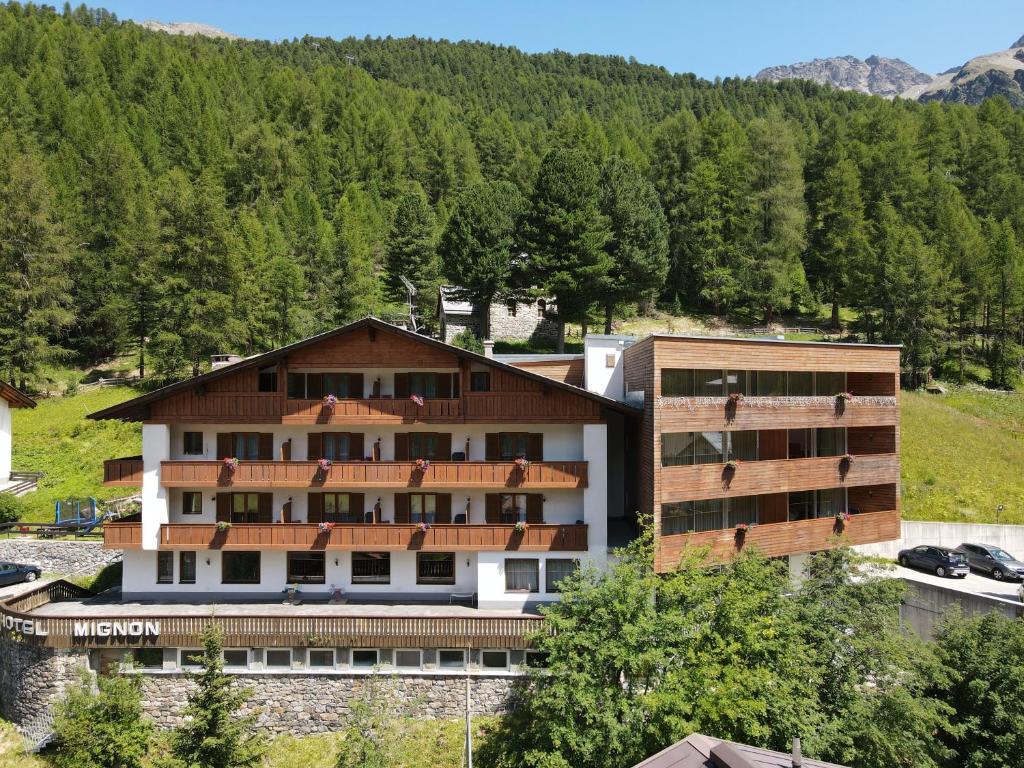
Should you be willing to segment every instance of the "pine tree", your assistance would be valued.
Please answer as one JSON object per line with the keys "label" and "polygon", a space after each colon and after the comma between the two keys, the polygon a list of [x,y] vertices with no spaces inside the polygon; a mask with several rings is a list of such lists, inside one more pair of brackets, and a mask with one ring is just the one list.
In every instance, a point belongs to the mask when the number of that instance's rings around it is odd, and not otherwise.
{"label": "pine tree", "polygon": [[338,203],[333,217],[336,239],[337,258],[342,276],[338,284],[335,302],[335,322],[342,324],[382,312],[385,307],[381,269],[383,245],[383,220],[369,196],[358,185],[350,185]]}
{"label": "pine tree", "polygon": [[404,276],[416,287],[414,300],[416,313],[420,322],[430,326],[435,323],[439,277],[439,266],[435,244],[435,221],[424,191],[419,185],[415,185],[411,190],[400,197],[391,229],[387,249],[386,283],[391,299],[398,303],[405,303],[407,292],[400,278]]}
{"label": "pine tree", "polygon": [[1022,355],[1019,334],[1022,324],[1021,310],[1024,305],[1024,258],[1012,227],[1008,221],[1001,222],[989,219],[985,223],[985,234],[992,278],[992,290],[991,303],[993,308],[995,339],[989,354],[993,385],[1000,388],[1012,388],[1019,378]]}

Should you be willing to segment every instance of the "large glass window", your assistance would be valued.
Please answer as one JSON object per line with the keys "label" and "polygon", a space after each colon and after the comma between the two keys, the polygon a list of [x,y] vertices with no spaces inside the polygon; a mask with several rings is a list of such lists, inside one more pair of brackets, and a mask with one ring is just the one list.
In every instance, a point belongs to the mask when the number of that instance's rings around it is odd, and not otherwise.
{"label": "large glass window", "polygon": [[417,494],[410,494],[410,520],[412,524],[426,523],[431,525],[435,523],[436,515],[436,494]]}
{"label": "large glass window", "polygon": [[244,551],[225,551],[221,553],[222,563],[222,584],[260,584],[260,552]]}
{"label": "large glass window", "polygon": [[174,553],[170,551],[157,551],[157,584],[169,584],[173,583]]}
{"label": "large glass window", "polygon": [[409,373],[409,384],[411,393],[418,395],[425,398],[436,398],[438,390],[438,373]]}
{"label": "large glass window", "polygon": [[792,371],[788,373],[788,396],[811,396],[813,393],[813,376],[812,372]]}
{"label": "large glass window", "polygon": [[234,434],[234,457],[243,460],[260,460],[260,438],[259,433],[240,432]]}
{"label": "large glass window", "polygon": [[545,560],[545,591],[549,593],[557,593],[561,591],[561,584],[562,580],[570,576],[578,570],[579,564],[577,559],[557,559],[553,558]]}
{"label": "large glass window", "polygon": [[726,433],[728,444],[728,459],[740,461],[754,461],[758,459],[758,435],[756,430],[740,430]]}
{"label": "large glass window", "polygon": [[197,553],[194,551],[183,551],[179,553],[179,583],[184,584],[194,584],[196,581],[196,569]]}
{"label": "large glass window", "polygon": [[662,444],[663,466],[672,466],[719,463],[723,462],[725,434],[721,432],[687,432],[683,433],[666,433],[662,435]]}
{"label": "large glass window", "polygon": [[526,522],[527,495],[523,494],[500,494],[501,522],[505,524],[513,524],[519,522]]}
{"label": "large glass window", "polygon": [[502,461],[512,461],[520,457],[524,457],[527,455],[529,438],[528,433],[518,433],[504,432],[499,434],[500,457]]}
{"label": "large glass window", "polygon": [[662,369],[662,395],[666,397],[690,397],[694,395],[694,371],[691,369]]}
{"label": "large glass window", "polygon": [[451,553],[429,553],[417,552],[417,584],[455,584],[455,555]]}
{"label": "large glass window", "polygon": [[288,552],[287,557],[287,582],[302,584],[325,584],[325,552]]}
{"label": "large glass window", "polygon": [[323,499],[322,522],[347,523],[363,522],[360,518],[361,510],[351,510],[351,496],[347,493],[323,493]]}
{"label": "large glass window", "polygon": [[699,369],[694,371],[695,383],[695,396],[702,397],[721,397],[725,394],[723,377],[725,371],[713,369]]}
{"label": "large glass window", "polygon": [[814,491],[803,491],[799,492],[790,492],[788,499],[788,520],[793,521],[812,519],[814,516]]}
{"label": "large glass window", "polygon": [[733,528],[740,524],[754,525],[758,522],[758,496],[744,496],[731,498],[726,501],[727,514],[726,527]]}
{"label": "large glass window", "polygon": [[346,461],[350,460],[350,435],[347,433],[323,433],[322,438],[322,445],[323,457],[333,461]]}
{"label": "large glass window", "polygon": [[322,387],[325,394],[333,394],[338,398],[361,398],[363,393],[355,390],[353,378],[347,373],[324,373],[322,379]]}
{"label": "large glass window", "polygon": [[846,390],[846,376],[845,372],[817,372],[815,375],[815,394],[821,396],[833,396]]}
{"label": "large glass window", "polygon": [[846,452],[846,432],[845,428],[818,428],[816,431],[816,455],[820,457],[841,456]]}
{"label": "large glass window", "polygon": [[755,392],[757,396],[785,396],[787,392],[786,371],[756,371],[754,376],[755,380]]}
{"label": "large glass window", "polygon": [[812,436],[813,430],[809,429],[790,429],[788,432],[788,459],[800,459],[813,457]]}
{"label": "large glass window", "polygon": [[735,393],[746,394],[751,393],[752,389],[751,383],[749,379],[753,374],[753,372],[740,370],[730,370],[726,372],[726,395]]}
{"label": "large glass window", "polygon": [[662,504],[661,526],[662,534],[668,535],[722,529],[724,525],[723,511],[724,505],[724,499],[707,499]]}
{"label": "large glass window", "polygon": [[352,552],[352,584],[390,584],[390,552]]}
{"label": "large glass window", "polygon": [[255,523],[259,522],[259,493],[233,493],[231,496],[231,523]]}
{"label": "large glass window", "polygon": [[505,560],[505,587],[507,592],[539,592],[539,559],[510,558]]}
{"label": "large glass window", "polygon": [[817,491],[817,517],[832,517],[846,511],[846,490],[843,488],[831,488]]}
{"label": "large glass window", "polygon": [[413,432],[409,434],[409,451],[411,456],[415,458],[422,458],[432,460],[447,460],[451,457],[442,457],[437,454],[438,446],[438,433]]}

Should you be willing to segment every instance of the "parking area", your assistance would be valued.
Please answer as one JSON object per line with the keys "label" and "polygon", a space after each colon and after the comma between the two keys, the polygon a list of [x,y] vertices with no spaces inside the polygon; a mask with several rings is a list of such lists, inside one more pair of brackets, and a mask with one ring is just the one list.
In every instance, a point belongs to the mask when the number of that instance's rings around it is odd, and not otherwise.
{"label": "parking area", "polygon": [[1012,581],[997,581],[987,576],[973,572],[963,579],[943,577],[939,577],[934,574],[910,568],[904,568],[897,565],[893,574],[912,582],[923,582],[943,587],[952,590],[1005,599],[1017,602],[1020,582]]}

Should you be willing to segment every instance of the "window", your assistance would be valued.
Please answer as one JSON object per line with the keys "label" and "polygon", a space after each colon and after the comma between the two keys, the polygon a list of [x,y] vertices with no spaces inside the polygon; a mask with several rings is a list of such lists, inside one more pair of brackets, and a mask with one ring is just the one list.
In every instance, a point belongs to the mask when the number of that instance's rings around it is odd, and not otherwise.
{"label": "window", "polygon": [[545,652],[528,650],[526,653],[526,666],[533,668],[543,668],[547,666],[548,662],[548,654]]}
{"label": "window", "polygon": [[137,648],[132,650],[132,660],[134,665],[146,669],[162,669],[163,665],[163,648]]}
{"label": "window", "polygon": [[517,302],[513,301],[509,301],[507,304],[507,308],[508,316],[513,317],[517,317]]}
{"label": "window", "polygon": [[537,559],[511,558],[505,560],[505,586],[506,592],[539,592],[539,563]]}
{"label": "window", "polygon": [[662,513],[661,526],[662,534],[678,534],[714,530],[723,528],[723,519],[724,499],[708,499],[662,504]]}
{"label": "window", "polygon": [[395,649],[395,666],[401,668],[413,668],[417,669],[421,667],[422,663],[421,658],[421,651],[418,649],[406,650],[408,649]]}
{"label": "window", "polygon": [[352,584],[390,584],[390,552],[352,552]]}
{"label": "window", "polygon": [[846,511],[846,490],[843,488],[831,488],[817,491],[817,505],[816,516],[820,518],[825,517],[833,517],[845,511]]}
{"label": "window", "polygon": [[182,493],[182,515],[198,515],[202,514],[202,492],[186,491]]}
{"label": "window", "polygon": [[231,523],[255,523],[259,522],[259,493],[233,493],[231,496]]}
{"label": "window", "polygon": [[235,668],[248,667],[249,659],[249,653],[247,649],[225,649],[223,652],[223,659],[225,667],[233,667]]}
{"label": "window", "polygon": [[268,668],[283,668],[290,669],[292,664],[292,654],[291,649],[267,649],[265,665]]}
{"label": "window", "polygon": [[787,391],[789,396],[811,396],[813,393],[813,374],[810,372],[801,372],[791,371],[788,375],[788,389]]}
{"label": "window", "polygon": [[455,555],[451,553],[429,553],[417,552],[417,584],[455,584]]}
{"label": "window", "polygon": [[845,428],[818,428],[816,431],[816,455],[820,457],[841,456],[846,452],[846,432]]}
{"label": "window", "polygon": [[518,522],[526,522],[527,502],[527,496],[524,494],[499,494],[500,501],[501,519],[502,524],[514,524]]}
{"label": "window", "polygon": [[195,584],[196,580],[196,552],[192,551],[183,551],[179,553],[179,584]]}
{"label": "window", "polygon": [[322,522],[347,523],[363,522],[351,509],[351,498],[349,493],[323,493],[323,499]]}
{"label": "window", "polygon": [[223,551],[222,556],[222,584],[260,584],[260,553],[248,551]]}
{"label": "window", "polygon": [[473,392],[485,392],[490,391],[490,372],[483,372],[475,371],[470,373],[470,390]]}
{"label": "window", "polygon": [[788,517],[789,521],[794,521],[810,519],[814,517],[814,491],[802,491],[800,492],[790,492],[788,499]]}
{"label": "window", "polygon": [[434,524],[436,517],[436,494],[418,494],[410,494],[410,522],[414,524],[423,523]]}
{"label": "window", "polygon": [[322,376],[322,390],[324,395],[333,394],[339,399],[346,398],[361,398],[364,393],[356,390],[357,383],[351,375],[347,373],[324,373]]}
{"label": "window", "polygon": [[481,653],[481,667],[488,669],[508,669],[508,652],[505,650],[483,650]]}
{"label": "window", "polygon": [[728,370],[726,373],[726,395],[735,393],[746,394],[751,393],[750,379],[754,372],[736,370]]}
{"label": "window", "polygon": [[287,378],[287,397],[290,399],[305,399],[306,395],[306,377],[304,373],[293,373],[289,372]]}
{"label": "window", "polygon": [[409,382],[410,392],[425,398],[436,398],[438,391],[438,373],[409,373]]}
{"label": "window", "polygon": [[183,454],[188,455],[203,455],[203,432],[188,431],[183,433]]}
{"label": "window", "polygon": [[579,565],[577,560],[573,559],[548,559],[545,563],[545,591],[549,593],[557,593],[561,592],[561,581],[570,576],[578,570]]}
{"label": "window", "polygon": [[334,649],[310,649],[308,652],[308,666],[312,668],[331,668],[335,666],[335,653]]}
{"label": "window", "polygon": [[744,430],[727,433],[728,445],[728,458],[732,460],[745,461],[754,461],[758,459],[758,435],[756,430]]}
{"label": "window", "polygon": [[725,437],[723,432],[687,432],[683,433],[666,433],[662,435],[663,466],[671,466],[719,463],[723,462],[723,454]]}
{"label": "window", "polygon": [[325,552],[289,552],[287,556],[287,583],[310,584],[325,584]]}
{"label": "window", "polygon": [[243,460],[260,460],[260,437],[259,433],[239,432],[233,433],[234,449],[234,457]]}
{"label": "window", "polygon": [[694,394],[694,371],[691,369],[663,369],[662,374],[662,395],[668,397],[692,397]]}
{"label": "window", "polygon": [[790,429],[788,432],[788,459],[799,459],[808,458],[813,455],[812,446],[812,430],[808,429]]}
{"label": "window", "polygon": [[438,448],[439,438],[439,433],[413,432],[408,434],[409,446],[409,455],[416,458],[423,458],[433,460],[447,460],[451,457],[438,456],[437,452]]}
{"label": "window", "polygon": [[157,584],[168,584],[173,583],[173,575],[174,553],[170,551],[157,551]]}
{"label": "window", "polygon": [[757,371],[754,376],[755,380],[755,392],[757,396],[785,396],[787,391],[786,371]]}
{"label": "window", "polygon": [[335,461],[346,461],[350,460],[350,435],[347,433],[323,433],[322,438],[322,449],[323,457]]}
{"label": "window", "polygon": [[202,666],[204,658],[204,651],[201,649],[183,649],[179,651],[179,667],[184,668],[197,668]]}
{"label": "window", "polygon": [[821,396],[833,396],[846,390],[847,385],[845,372],[817,372],[815,375],[815,394]]}
{"label": "window", "polygon": [[258,372],[258,391],[269,393],[276,392],[278,387],[277,378],[277,366],[267,366],[269,367],[260,368]]}
{"label": "window", "polygon": [[694,371],[695,396],[702,397],[721,397],[725,395],[724,390],[723,371],[712,369],[700,369]]}
{"label": "window", "polygon": [[733,497],[726,500],[725,504],[727,512],[727,516],[725,528],[733,528],[740,524],[752,525],[758,523],[758,499],[756,496]]}
{"label": "window", "polygon": [[447,669],[463,669],[465,666],[465,652],[462,650],[441,649],[438,653],[438,664],[440,668]]}
{"label": "window", "polygon": [[379,657],[377,649],[352,649],[352,667],[366,669],[376,667],[379,663]]}
{"label": "window", "polygon": [[538,299],[537,304],[537,310],[538,318],[543,319],[545,316],[547,309],[547,303],[545,299]]}
{"label": "window", "polygon": [[499,434],[500,458],[503,461],[512,461],[520,457],[524,457],[527,455],[529,439],[529,433],[520,433],[504,432]]}

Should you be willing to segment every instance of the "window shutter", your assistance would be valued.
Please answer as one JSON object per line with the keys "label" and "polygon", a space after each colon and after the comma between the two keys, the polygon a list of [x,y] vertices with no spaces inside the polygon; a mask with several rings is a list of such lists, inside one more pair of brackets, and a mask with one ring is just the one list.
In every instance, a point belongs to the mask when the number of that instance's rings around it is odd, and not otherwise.
{"label": "window shutter", "polygon": [[437,397],[443,399],[447,399],[451,397],[452,383],[452,374],[436,374],[437,384]]}
{"label": "window shutter", "polygon": [[324,396],[323,389],[323,375],[320,373],[309,373],[307,376],[307,399],[320,399]]}
{"label": "window shutter", "polygon": [[307,461],[316,461],[323,457],[323,437],[322,433],[309,433],[308,437],[307,452]]}
{"label": "window shutter", "polygon": [[543,461],[543,433],[531,433],[528,435],[527,454],[526,458],[530,461]]}
{"label": "window shutter", "polygon": [[364,448],[364,433],[349,433],[349,455],[351,460],[361,460],[365,457]]}
{"label": "window shutter", "polygon": [[438,524],[450,524],[452,520],[451,510],[452,500],[452,496],[449,492],[445,494],[436,494],[435,519]]}
{"label": "window shutter", "polygon": [[289,438],[283,442],[281,448],[281,461],[292,461],[292,438]]}
{"label": "window shutter", "polygon": [[485,438],[485,461],[500,461],[500,440],[499,433],[486,433]]}
{"label": "window shutter", "polygon": [[491,525],[496,525],[501,523],[501,509],[500,494],[486,494],[485,501],[485,523]]}
{"label": "window shutter", "polygon": [[409,374],[396,372],[394,375],[394,380],[395,398],[407,398],[410,396],[409,381]]}
{"label": "window shutter", "polygon": [[364,396],[364,373],[349,373],[348,386],[349,390],[348,394],[349,398],[362,399]]}
{"label": "window shutter", "polygon": [[543,494],[527,494],[526,522],[530,524],[542,524],[544,520],[543,515]]}
{"label": "window shutter", "polygon": [[228,458],[232,456],[232,446],[233,442],[232,437],[232,433],[217,433],[216,438],[216,444],[217,458],[220,459]]}
{"label": "window shutter", "polygon": [[216,496],[216,522],[230,522],[231,518],[231,493],[218,493]]}
{"label": "window shutter", "polygon": [[460,373],[452,373],[452,389],[451,396],[454,398],[460,398]]}
{"label": "window shutter", "polygon": [[273,433],[259,433],[259,460],[264,461],[273,461]]}
{"label": "window shutter", "polygon": [[394,510],[395,524],[408,524],[410,519],[410,507],[409,494],[405,493],[396,493],[394,496],[394,502],[395,506]]}
{"label": "window shutter", "polygon": [[452,451],[452,437],[451,433],[438,433],[437,442],[437,460],[446,462],[451,461]]}
{"label": "window shutter", "polygon": [[409,437],[408,433],[396,433],[394,437],[395,442],[394,457],[395,461],[409,461]]}
{"label": "window shutter", "polygon": [[362,523],[366,521],[365,496],[363,493],[349,493],[349,508],[350,512],[354,517],[357,522]]}
{"label": "window shutter", "polygon": [[273,522],[273,493],[260,493],[258,496],[258,522],[262,524],[269,524]]}
{"label": "window shutter", "polygon": [[307,522],[311,524],[319,524],[323,518],[323,493],[309,493],[308,496]]}

